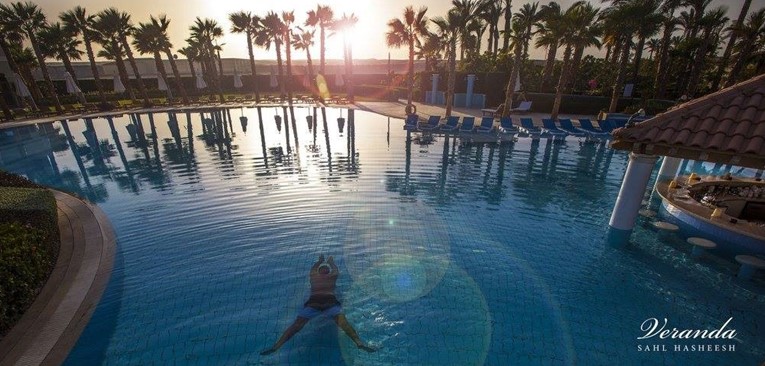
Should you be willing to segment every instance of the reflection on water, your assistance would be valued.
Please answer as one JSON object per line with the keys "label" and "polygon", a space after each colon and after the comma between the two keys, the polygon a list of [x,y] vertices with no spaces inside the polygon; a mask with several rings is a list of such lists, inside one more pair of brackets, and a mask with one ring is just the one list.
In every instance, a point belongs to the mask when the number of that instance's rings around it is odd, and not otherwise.
{"label": "reflection on water", "polygon": [[[626,164],[626,157],[602,144],[553,143],[527,139],[498,143],[474,142],[456,135],[423,135],[401,130],[402,121],[359,111],[339,109],[281,107],[147,113],[47,123],[0,131],[0,167],[99,203],[114,224],[119,242],[114,272],[101,302],[67,364],[243,364],[265,362],[275,364],[450,364],[505,364],[516,359],[522,364],[648,364],[659,359],[633,352],[637,328],[647,315],[674,317],[684,326],[706,326],[697,316],[726,319],[734,311],[746,350],[725,356],[665,354],[667,363],[751,363],[763,345],[762,296],[722,280],[719,269],[694,265],[641,225],[637,227],[635,247],[618,252],[605,246],[602,239]],[[314,320],[272,359],[261,359],[257,353],[291,322],[307,296],[305,270],[319,253],[335,256],[343,273],[337,286],[348,315],[363,338],[382,349],[376,354],[359,355],[329,320]]]}

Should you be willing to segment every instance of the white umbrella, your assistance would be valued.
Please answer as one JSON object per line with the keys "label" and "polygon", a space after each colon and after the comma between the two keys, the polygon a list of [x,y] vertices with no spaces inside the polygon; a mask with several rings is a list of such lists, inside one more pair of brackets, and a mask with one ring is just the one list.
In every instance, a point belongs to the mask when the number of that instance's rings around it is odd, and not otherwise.
{"label": "white umbrella", "polygon": [[31,93],[30,92],[24,81],[20,75],[16,73],[14,73],[16,89],[17,94],[21,97],[31,97]]}
{"label": "white umbrella", "polygon": [[235,70],[234,77],[234,87],[238,89],[243,87],[243,83],[241,77],[241,76],[238,71]]}
{"label": "white umbrella", "polygon": [[121,80],[119,76],[120,75],[114,75],[113,79],[114,91],[114,92],[119,93],[121,93],[126,91],[126,89]]}
{"label": "white umbrella", "polygon": [[168,89],[168,87],[165,81],[161,76],[157,76],[158,88],[158,90],[165,91],[169,90]]}
{"label": "white umbrella", "polygon": [[344,84],[344,79],[342,75],[340,74],[336,74],[335,77],[335,85],[338,86],[343,86]]}
{"label": "white umbrella", "polygon": [[78,94],[82,92],[75,82],[71,74],[68,71],[64,73],[64,77],[66,86],[67,93],[74,94]]}
{"label": "white umbrella", "polygon": [[207,85],[202,76],[201,73],[198,72],[196,76],[196,88],[199,89],[203,89],[207,87]]}
{"label": "white umbrella", "polygon": [[271,88],[276,88],[278,85],[278,81],[276,75],[273,74],[273,72],[272,70],[270,77],[270,82],[269,84]]}

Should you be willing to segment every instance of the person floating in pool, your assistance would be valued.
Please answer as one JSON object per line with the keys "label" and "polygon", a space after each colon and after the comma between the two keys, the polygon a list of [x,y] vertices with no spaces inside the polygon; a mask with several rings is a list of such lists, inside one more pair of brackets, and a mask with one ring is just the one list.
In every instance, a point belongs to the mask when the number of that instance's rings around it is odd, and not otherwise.
{"label": "person floating in pool", "polygon": [[333,317],[336,324],[351,338],[358,348],[368,352],[372,352],[376,350],[363,343],[354,329],[348,322],[342,311],[341,303],[337,299],[335,295],[336,283],[340,271],[334,261],[333,256],[329,256],[324,264],[324,256],[320,255],[318,260],[312,267],[309,274],[311,287],[311,295],[293,323],[287,328],[278,340],[272,347],[261,352],[260,355],[267,355],[275,352],[292,337],[301,330],[309,320],[321,314]]}

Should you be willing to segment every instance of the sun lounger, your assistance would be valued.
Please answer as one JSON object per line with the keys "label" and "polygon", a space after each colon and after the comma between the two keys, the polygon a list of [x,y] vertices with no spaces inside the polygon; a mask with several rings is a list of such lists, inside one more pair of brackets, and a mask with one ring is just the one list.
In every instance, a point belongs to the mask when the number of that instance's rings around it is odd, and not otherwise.
{"label": "sun lounger", "polygon": [[524,101],[519,104],[519,106],[510,110],[510,113],[526,112],[530,111],[532,105],[532,101]]}
{"label": "sun lounger", "polygon": [[477,132],[482,133],[487,133],[491,132],[495,130],[494,125],[494,118],[492,117],[483,117],[480,124],[476,129]]}
{"label": "sun lounger", "polygon": [[412,115],[408,117],[405,120],[404,130],[413,131],[417,129],[417,126],[419,121],[416,115]]}
{"label": "sun lounger", "polygon": [[587,133],[579,129],[574,126],[570,119],[566,118],[559,119],[559,121],[561,130],[566,131],[569,135],[577,137],[587,137],[588,135]]}
{"label": "sun lounger", "polygon": [[596,138],[609,138],[611,137],[610,133],[604,131],[593,126],[591,120],[586,118],[584,119],[579,119],[580,129],[588,133],[591,137]]}
{"label": "sun lounger", "polygon": [[428,120],[425,124],[419,126],[419,129],[429,131],[427,130],[432,130],[436,129],[439,125],[441,118],[440,116],[430,116]]}
{"label": "sun lounger", "polygon": [[529,135],[533,138],[537,138],[541,135],[542,131],[539,127],[534,126],[532,118],[520,118],[521,127],[521,131]]}
{"label": "sun lounger", "polygon": [[446,123],[440,126],[439,130],[448,132],[457,130],[459,126],[458,127],[459,121],[459,117],[457,116],[449,116],[446,121]]}
{"label": "sun lounger", "polygon": [[473,131],[475,127],[474,125],[475,121],[475,117],[469,116],[465,116],[467,117],[463,117],[463,120],[461,125],[459,129],[460,132],[473,132]]}
{"label": "sun lounger", "polygon": [[513,125],[512,119],[509,117],[503,117],[500,121],[500,129],[503,134],[515,134],[519,131],[517,127]]}
{"label": "sun lounger", "polygon": [[554,120],[547,118],[542,119],[543,127],[543,132],[549,135],[555,139],[565,139],[568,133],[558,128],[555,124]]}
{"label": "sun lounger", "polygon": [[482,112],[482,116],[485,117],[495,117],[497,113],[499,108],[487,108],[481,110]]}

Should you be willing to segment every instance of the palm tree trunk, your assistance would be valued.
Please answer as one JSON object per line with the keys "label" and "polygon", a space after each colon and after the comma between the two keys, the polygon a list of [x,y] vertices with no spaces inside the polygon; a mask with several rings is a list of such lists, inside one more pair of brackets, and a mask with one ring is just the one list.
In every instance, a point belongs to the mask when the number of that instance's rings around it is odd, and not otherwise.
{"label": "palm tree trunk", "polygon": [[306,47],[305,50],[306,50],[307,64],[309,75],[309,88],[312,95],[317,95],[316,89],[317,91],[314,74],[315,75],[313,68],[311,55],[310,51],[310,47]]}
{"label": "palm tree trunk", "polygon": [[[19,73],[19,68],[15,61],[11,56],[10,48],[5,38],[0,34],[0,48],[8,61],[9,67],[12,72]],[[13,103],[18,106],[22,106],[22,102],[18,95],[14,92],[10,92],[13,99]],[[10,80],[8,75],[6,75],[6,79]]]}
{"label": "palm tree trunk", "polygon": [[75,71],[71,63],[70,59],[67,55],[63,53],[59,55],[63,63],[65,70],[70,73],[71,76],[75,83],[79,85],[79,82],[76,76]]}
{"label": "palm tree trunk", "polygon": [[194,64],[194,62],[191,58],[187,58],[187,63],[188,61],[190,71],[192,75],[192,80],[196,81],[196,72]]}
{"label": "palm tree trunk", "polygon": [[553,106],[551,114],[551,118],[554,120],[557,120],[561,104],[563,92],[568,81],[568,75],[567,71],[569,68],[569,61],[571,57],[572,51],[571,45],[567,45],[564,52],[563,63],[561,69],[561,73],[558,84],[556,88],[556,92]]}
{"label": "palm tree trunk", "polygon": [[121,55],[117,54],[115,57],[115,62],[117,66],[120,77],[123,84],[128,92],[130,98],[133,103],[137,103],[137,99],[135,94],[131,86],[130,79],[128,74],[127,69]]}
{"label": "palm tree trunk", "polygon": [[53,84],[48,71],[47,66],[40,50],[38,41],[34,32],[28,32],[28,36],[29,40],[33,47],[34,52],[36,56],[46,84],[47,89],[48,87],[49,96],[53,101],[57,112],[59,113],[63,112],[63,109],[58,98],[54,84]]}
{"label": "palm tree trunk", "polygon": [[354,103],[355,101],[354,95],[353,72],[353,64],[352,47],[352,43],[347,42],[347,59],[346,68],[347,80],[346,84],[349,102]]}
{"label": "palm tree trunk", "polygon": [[252,89],[255,94],[256,102],[260,102],[260,98],[259,89],[257,83],[257,77],[256,66],[254,58],[254,52],[252,38],[252,33],[248,27],[246,33],[248,48],[248,52],[251,70],[252,76]]}
{"label": "palm tree trunk", "polygon": [[121,37],[121,42],[123,47],[125,51],[132,69],[137,81],[139,90],[143,98],[146,105],[150,104],[148,95],[147,90],[144,84],[131,49],[126,36],[123,34]]}
{"label": "palm tree trunk", "polygon": [[218,62],[218,69],[217,88],[221,102],[225,102],[225,98],[223,92],[223,70],[222,59],[220,55],[220,50],[217,50],[217,56],[216,58]]}
{"label": "palm tree trunk", "polygon": [[281,49],[281,42],[277,40],[275,43],[276,47],[277,59],[277,67],[280,93],[282,98],[286,96],[285,82],[283,72],[283,63]]}
{"label": "palm tree trunk", "polygon": [[[730,38],[723,55],[719,62],[718,67],[712,81],[711,90],[714,91],[718,89],[724,72],[727,66],[729,60],[732,54],[733,48],[737,39],[737,32],[730,32]],[[733,27],[736,29],[740,28],[745,20],[752,0],[745,0],[738,18]]]}
{"label": "palm tree trunk", "polygon": [[[170,49],[165,47],[165,52],[171,66],[173,73],[174,77],[174,81],[178,90],[181,95],[183,103],[188,104],[189,102],[188,95],[183,84],[176,62],[174,58]],[[192,76],[193,74],[193,67],[192,69]]]}
{"label": "palm tree trunk", "polygon": [[616,110],[621,91],[623,85],[624,79],[629,57],[629,53],[630,49],[629,45],[629,41],[627,38],[622,48],[622,54],[620,58],[619,68],[618,69],[612,92],[612,95],[609,107],[608,113],[614,113]]}
{"label": "palm tree trunk", "polygon": [[508,50],[510,37],[511,33],[511,23],[512,15],[511,4],[511,0],[505,0],[504,19],[503,47],[503,52],[506,52]]}
{"label": "palm tree trunk", "polygon": [[706,33],[701,46],[699,49],[699,54],[696,58],[689,77],[689,81],[685,93],[689,98],[694,98],[699,86],[702,71],[705,67],[707,54],[711,41],[711,34]]}
{"label": "palm tree trunk", "polygon": [[[573,55],[573,59],[571,65],[570,70],[568,71],[567,81],[567,85],[564,86],[564,91],[569,92],[569,85],[573,85],[576,86],[576,81],[579,79],[575,77],[578,73],[581,62],[583,55],[584,50],[584,46],[577,46],[574,51]],[[572,78],[573,75],[574,79],[572,80],[568,80]]]}
{"label": "palm tree trunk", "polygon": [[158,50],[153,52],[153,53],[155,65],[156,68],[166,85],[167,86],[170,97],[172,97],[172,92],[167,75],[167,73],[162,61],[161,55]]}
{"label": "palm tree trunk", "polygon": [[669,68],[669,52],[672,33],[674,30],[674,25],[670,20],[664,23],[664,30],[661,43],[661,47],[658,56],[657,69],[654,84],[654,97],[658,99],[664,98],[666,89],[666,82],[667,72]]}
{"label": "palm tree trunk", "polygon": [[515,88],[516,81],[518,77],[520,71],[522,56],[522,47],[516,45],[514,58],[513,65],[507,85],[503,112],[501,116],[505,117],[509,116],[512,106]]}
{"label": "palm tree trunk", "polygon": [[290,38],[290,33],[291,33],[288,29],[285,35],[285,49],[287,72],[287,82],[285,86],[286,87],[288,96],[290,103],[292,103],[293,94],[292,93],[292,85],[291,85],[293,77],[292,74],[291,43]]}
{"label": "palm tree trunk", "polygon": [[19,74],[27,85],[30,90],[30,92],[35,103],[39,109],[40,104],[40,100],[43,99],[42,93],[37,83],[34,78],[32,71],[29,67],[20,67]]}
{"label": "palm tree trunk", "polygon": [[325,45],[325,27],[323,23],[320,23],[320,74],[326,77],[325,70],[325,50],[326,52]]}
{"label": "palm tree trunk", "polygon": [[637,80],[641,62],[642,60],[642,55],[645,43],[645,37],[641,36],[639,39],[635,49],[635,59],[631,82],[636,82]]}
{"label": "palm tree trunk", "polygon": [[552,74],[554,66],[558,45],[556,41],[555,43],[549,46],[545,65],[543,71],[543,75],[541,85],[542,88],[544,88],[549,84]]}
{"label": "palm tree trunk", "polygon": [[754,50],[755,49],[753,40],[746,39],[744,43],[742,48],[739,52],[736,62],[730,72],[727,80],[724,87],[729,87],[737,82],[737,78],[741,72],[744,68],[746,61]]}
{"label": "palm tree trunk", "polygon": [[415,55],[414,48],[414,37],[410,37],[409,42],[409,47],[408,70],[408,86],[407,101],[407,105],[412,104],[413,99],[414,77],[414,59]]}
{"label": "palm tree trunk", "polygon": [[105,94],[100,78],[97,65],[96,65],[94,53],[92,47],[90,36],[88,35],[87,31],[83,31],[83,37],[90,66],[97,92],[98,92],[101,103],[104,104],[106,103],[106,99]]}
{"label": "palm tree trunk", "polygon": [[456,70],[456,40],[457,34],[452,34],[450,42],[448,60],[448,70],[446,102],[446,106],[445,116],[447,117],[451,116],[451,112],[453,107],[454,97],[455,82],[456,76],[455,74]]}

